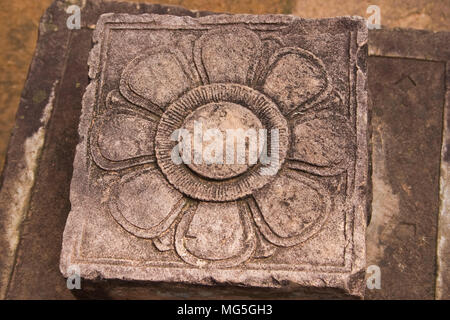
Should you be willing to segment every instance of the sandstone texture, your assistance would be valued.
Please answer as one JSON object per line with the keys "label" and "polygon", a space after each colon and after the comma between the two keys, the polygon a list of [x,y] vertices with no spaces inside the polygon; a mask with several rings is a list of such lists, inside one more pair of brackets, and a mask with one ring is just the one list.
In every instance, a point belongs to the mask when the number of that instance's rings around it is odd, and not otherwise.
{"label": "sandstone texture", "polygon": [[[307,20],[281,15],[217,15],[198,18],[152,15],[105,14],[98,20],[89,61],[91,82],[85,91],[79,131],[80,142],[76,150],[71,188],[71,210],[65,228],[60,270],[67,277],[75,265],[86,279],[115,279],[254,287],[304,289],[362,297],[364,292],[365,248],[365,229],[370,201],[368,144],[369,133],[366,85],[367,31],[364,20],[350,17],[316,20]],[[203,138],[193,152],[194,162],[174,162],[173,151],[179,141],[172,136],[177,129],[185,129],[196,138],[195,126],[200,124],[203,136],[211,129],[224,136],[228,129],[254,130],[267,129],[267,145],[274,162],[263,161],[260,153],[256,162],[240,162],[221,144]],[[211,148],[213,157],[224,151],[228,160],[222,164],[194,160]],[[250,139],[246,143],[246,161],[250,156]]]}
{"label": "sandstone texture", "polygon": [[[99,16],[104,13],[153,13],[197,17],[212,14],[208,12],[193,12],[179,7],[109,1],[87,1],[81,5],[81,30],[69,30],[66,26],[67,14],[64,10],[74,1],[55,1],[42,18],[39,30],[39,39],[20,102],[14,131],[10,142],[0,192],[0,299],[63,299],[86,298],[160,299],[169,298],[189,299],[317,297],[311,290],[294,290],[284,282],[285,289],[223,285],[203,286],[169,282],[129,281],[109,279],[91,281],[84,278],[81,282],[81,290],[69,290],[59,267],[63,231],[71,206],[69,195],[75,149],[79,141],[78,130],[83,95],[88,84],[88,55],[92,45],[92,34]],[[372,128],[371,148],[373,200],[371,204],[372,217],[366,235],[367,250],[366,267],[379,266],[381,274],[381,289],[366,289],[365,299],[448,299],[450,290],[448,206],[449,120],[449,33],[412,30],[390,30],[385,3],[381,6],[383,29],[369,31],[368,88],[372,103],[370,120]],[[16,41],[17,31],[4,28],[8,40]],[[196,171],[208,176],[211,171],[193,163]],[[209,116],[212,108],[203,108],[197,114]],[[189,128],[195,117],[188,117],[183,125]],[[303,9],[297,15],[309,16]],[[358,14],[364,16],[365,8],[361,8]],[[350,13],[330,11],[334,15]],[[366,277],[373,274],[369,268]],[[210,123],[222,118],[214,117]],[[328,287],[331,298],[335,296]],[[253,127],[259,121],[251,121]]]}

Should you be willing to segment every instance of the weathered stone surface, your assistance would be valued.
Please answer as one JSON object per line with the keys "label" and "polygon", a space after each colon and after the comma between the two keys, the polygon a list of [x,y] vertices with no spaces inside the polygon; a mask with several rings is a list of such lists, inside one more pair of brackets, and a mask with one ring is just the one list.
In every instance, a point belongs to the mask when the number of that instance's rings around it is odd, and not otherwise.
{"label": "weathered stone surface", "polygon": [[[437,220],[439,209],[439,157],[441,144],[443,79],[444,71],[441,63],[430,61],[414,61],[410,59],[395,59],[382,57],[369,60],[371,97],[373,102],[372,113],[373,137],[373,169],[372,178],[373,188],[372,219],[368,227],[367,238],[367,264],[381,267],[381,290],[365,290],[368,297],[408,299],[432,299],[434,295],[436,262],[436,249]],[[425,168],[422,163],[428,163]]]}
{"label": "weathered stone surface", "polygon": [[449,33],[405,30],[377,30],[370,33],[369,42],[369,54],[373,56],[369,60],[369,89],[372,102],[372,159],[373,167],[372,182],[373,188],[372,219],[367,230],[367,265],[379,265],[381,273],[381,290],[366,290],[366,299],[420,299],[449,298],[448,246],[445,240],[449,233],[447,208],[448,160],[448,112],[449,108],[448,89],[450,50],[447,44],[450,39]]}
{"label": "weathered stone surface", "polygon": [[[171,282],[208,285],[223,284],[249,287],[290,288],[297,291],[330,289],[351,296],[364,296],[365,230],[370,193],[368,170],[368,117],[366,87],[367,28],[361,18],[305,20],[287,16],[216,15],[200,18],[148,15],[105,14],[97,24],[89,64],[91,81],[83,98],[83,108],[79,128],[80,142],[76,151],[71,189],[71,212],[66,223],[61,260],[61,272],[68,277],[72,266],[77,266],[85,279],[97,278]],[[215,129],[223,135],[230,129],[271,129],[268,149],[278,144],[278,165],[268,164],[259,157],[256,163],[245,164],[227,161],[221,165],[195,162],[196,153],[203,153],[195,148],[193,164],[175,163],[172,152],[179,141],[173,141],[173,131],[183,128],[195,135],[195,122],[205,129]],[[203,139],[204,153],[211,146]]]}
{"label": "weathered stone surface", "polygon": [[[124,12],[133,13],[154,12],[197,16],[204,13],[193,13],[181,8],[153,5],[120,3],[112,1],[88,1],[82,9],[82,30],[70,31],[64,26],[67,15],[62,1],[56,1],[43,17],[42,26],[53,24],[58,28],[47,29],[41,27],[39,41],[17,116],[16,126],[8,151],[8,158],[2,178],[1,194],[14,194],[14,189],[5,187],[16,185],[23,190],[29,189],[30,198],[23,199],[23,216],[18,229],[13,271],[9,267],[7,250],[14,248],[4,232],[9,226],[9,218],[16,198],[6,196],[0,204],[0,273],[6,277],[1,282],[2,296],[11,299],[63,299],[95,297],[100,298],[168,298],[172,297],[205,299],[267,297],[269,289],[239,288],[228,286],[197,286],[105,280],[92,283],[82,280],[82,290],[68,290],[65,280],[58,269],[63,229],[70,209],[69,192],[75,146],[78,142],[77,128],[81,109],[81,98],[87,84],[87,57],[90,49],[93,29],[87,27],[96,23],[100,14],[108,12]],[[390,132],[403,123],[412,121],[414,112],[402,113],[401,121],[395,121],[395,113],[390,108],[402,108],[394,103],[388,104],[387,99],[379,100],[383,104],[375,104],[372,118],[379,124],[393,118],[376,133],[372,143],[373,153],[385,150],[397,150],[393,157],[373,156],[373,170],[385,169],[384,179],[373,181],[374,193],[388,190],[385,185],[406,186],[419,171],[427,182],[426,189],[411,188],[411,194],[402,193],[398,211],[381,197],[372,206],[372,220],[368,229],[367,265],[378,264],[381,269],[381,290],[366,290],[366,299],[417,298],[432,298],[436,272],[436,257],[440,262],[437,271],[439,283],[436,287],[436,298],[448,298],[450,273],[444,264],[450,255],[445,253],[445,242],[441,241],[440,251],[436,252],[436,246],[429,240],[436,237],[436,224],[421,224],[422,218],[437,221],[438,196],[429,189],[438,189],[439,162],[434,141],[440,139],[439,113],[444,113],[448,120],[448,95],[443,104],[436,103],[440,96],[443,102],[445,94],[438,86],[419,85],[424,82],[436,83],[434,72],[441,73],[437,67],[441,64],[443,71],[449,60],[449,33],[437,33],[413,30],[387,30],[369,31],[369,73],[369,90],[372,96],[378,96],[382,90],[389,90],[390,100],[407,93],[409,101],[416,95],[435,97],[425,100],[427,106],[408,104],[411,111],[419,107],[432,112],[420,112],[423,123],[433,123],[430,138],[408,139],[406,144],[398,142]],[[57,79],[52,114],[46,127],[45,142],[39,156],[29,158],[23,143],[42,127],[53,85]],[[380,212],[391,212],[393,217],[404,217],[411,213],[414,221],[419,222],[419,232],[409,239],[408,226],[399,228],[400,232],[379,232],[380,227],[391,231],[400,219],[376,219]],[[408,74],[418,86],[414,87],[405,80],[398,84],[403,90],[395,89],[397,85],[382,81],[384,77],[392,77],[392,70],[398,70],[399,79],[408,60]],[[418,235],[426,237],[431,254],[421,259],[424,248],[419,246]],[[413,152],[412,158],[425,158],[421,163],[402,161],[401,154]],[[47,98],[40,102],[32,99],[35,92],[47,92]],[[18,179],[24,172],[35,177],[32,182]],[[440,234],[448,234],[448,224],[439,223]],[[378,238],[383,235],[383,256],[378,249]],[[414,197],[419,197],[423,203],[418,210],[414,206]],[[418,153],[413,150],[422,150],[429,141],[433,141],[427,152]],[[270,293],[277,298],[287,297],[281,291]],[[417,82],[415,71],[428,79]],[[307,294],[311,297],[313,292],[297,292],[294,298]],[[24,170],[26,164],[34,166],[35,172]],[[398,196],[389,190],[386,200]],[[448,212],[442,202],[440,211],[444,214]],[[398,263],[406,265],[406,269],[399,270]],[[448,180],[441,174],[442,186]],[[448,67],[445,79],[449,80]],[[401,134],[402,140],[409,135]],[[392,189],[402,192],[401,187]],[[440,164],[447,165],[447,159]]]}

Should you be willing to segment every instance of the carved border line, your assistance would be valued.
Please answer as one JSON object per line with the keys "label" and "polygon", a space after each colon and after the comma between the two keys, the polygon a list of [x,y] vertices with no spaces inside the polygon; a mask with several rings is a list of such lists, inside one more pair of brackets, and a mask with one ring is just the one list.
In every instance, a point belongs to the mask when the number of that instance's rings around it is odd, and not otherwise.
{"label": "carved border line", "polygon": [[[121,23],[121,27],[117,27],[118,23],[104,23],[107,27],[106,31],[106,35],[102,44],[101,56],[102,64],[102,70],[101,75],[105,74],[104,70],[106,67],[106,60],[104,56],[111,44],[108,40],[110,39],[110,30],[120,30],[124,29],[131,30],[135,29],[138,30],[143,30],[138,28],[129,28],[123,27],[131,24],[136,25],[132,23],[125,24]],[[147,26],[146,30],[158,29],[159,30],[208,30],[212,28],[206,28],[178,27],[170,29],[165,27],[157,26],[154,28]],[[346,246],[344,253],[344,262],[343,271],[349,271],[351,266],[349,263],[352,262],[347,258],[347,254],[352,250],[351,246]],[[347,220],[352,220],[353,212],[347,210],[346,215],[346,224],[345,222],[346,229],[349,225],[351,228],[352,223],[348,223]],[[265,264],[265,268],[271,268],[283,266],[287,266],[289,270],[292,269],[292,265],[274,264]],[[350,50],[351,55],[354,57],[349,60],[351,61],[349,65],[350,69],[354,69],[355,58],[354,60],[355,50]],[[352,243],[353,230],[347,230],[344,232],[351,235],[350,239],[347,239],[348,243]],[[244,265],[252,266],[256,269],[263,269],[260,264],[255,264],[249,263]],[[299,269],[294,267],[294,269],[299,270],[308,269],[308,265],[298,265]],[[98,262],[102,261],[109,261],[111,262],[118,259],[113,258],[111,259],[94,259]],[[100,98],[103,87],[101,84],[98,89],[99,93],[97,96],[98,101]],[[132,262],[132,266],[136,263],[141,263],[144,261],[128,260],[122,260],[125,261]],[[350,32],[350,37],[349,42],[351,43],[355,40]],[[321,266],[335,268],[335,265],[330,266],[326,265]],[[351,109],[356,108],[352,103],[350,106]],[[113,29],[109,25],[116,25]],[[283,27],[280,27],[273,30],[279,30]],[[100,82],[103,83],[103,75]],[[349,96],[349,102],[353,99]],[[148,265],[147,260],[143,264]],[[227,23],[227,25],[231,25],[234,23]],[[352,93],[352,95],[355,95],[354,89]],[[352,87],[351,82],[348,87]],[[186,266],[182,262],[181,265]],[[99,105],[99,100],[96,104]],[[239,24],[238,22],[233,24]]]}
{"label": "carved border line", "polygon": [[[249,270],[247,269],[282,271],[290,270],[295,271],[315,271],[331,273],[342,273],[351,271],[355,257],[353,245],[354,226],[357,225],[353,218],[357,218],[354,210],[346,210],[345,227],[345,233],[348,245],[344,248],[344,265],[337,267],[334,265],[323,265],[319,266],[310,264],[302,265],[267,264],[247,263],[242,265],[242,269],[235,268],[227,270]],[[110,45],[109,38],[111,30],[133,29],[142,30],[142,28],[127,28],[123,26],[135,25],[140,23],[123,23],[105,22],[103,26],[105,33],[105,37],[98,40],[101,45],[99,61],[99,66],[101,66],[101,78],[94,81],[99,85],[96,91],[97,106],[102,93],[106,63],[105,54],[108,50]],[[130,266],[141,267],[148,266],[173,267],[183,266],[184,269],[191,269],[198,270],[198,268],[190,267],[186,264],[182,262],[166,262],[162,263],[158,262],[129,260],[121,260],[127,264],[121,266]],[[349,80],[350,78],[351,68],[356,74],[356,61],[355,57],[360,46],[356,43],[358,31],[354,37],[355,32],[350,32],[350,46]],[[83,257],[79,256],[71,261],[78,263],[115,264],[121,263],[115,258],[111,259],[105,258],[96,259]],[[200,26],[194,27],[186,26],[171,28],[160,26],[150,27],[146,24],[148,30],[156,29],[177,30],[196,30],[203,31],[211,29]],[[350,101],[358,99],[352,83],[349,83],[351,94],[349,97],[349,108],[357,109]],[[252,28],[250,29],[261,31],[273,31],[282,29],[287,24],[282,24],[282,26],[271,30]],[[72,252],[80,252],[83,235],[83,232],[79,239],[78,249]],[[358,75],[354,74],[355,80],[355,86],[357,85]],[[239,22],[225,24],[229,25],[242,24]],[[356,190],[356,183],[353,183],[354,189],[353,194]],[[356,46],[351,47],[354,41]],[[355,122],[356,124],[356,117],[352,117]],[[353,110],[349,110],[351,115]],[[351,235],[348,239],[346,235]],[[281,265],[284,269],[279,269]],[[282,23],[276,23],[278,26]],[[100,71],[97,69],[96,74]],[[255,24],[263,24],[259,22]],[[76,243],[73,244],[77,247]]]}

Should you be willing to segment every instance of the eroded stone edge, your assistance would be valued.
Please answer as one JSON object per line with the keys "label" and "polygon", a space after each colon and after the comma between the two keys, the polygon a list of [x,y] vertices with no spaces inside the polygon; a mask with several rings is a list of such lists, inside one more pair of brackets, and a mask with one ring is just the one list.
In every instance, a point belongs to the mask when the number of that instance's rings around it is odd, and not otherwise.
{"label": "eroded stone edge", "polygon": [[357,26],[356,37],[356,43],[357,47],[356,52],[356,118],[357,130],[356,134],[357,140],[357,156],[355,172],[354,201],[355,206],[354,209],[353,254],[354,259],[352,265],[351,278],[349,284],[349,291],[354,295],[363,297],[365,290],[366,244],[366,235],[367,217],[370,213],[368,212],[372,198],[371,195],[371,185],[369,147],[371,138],[370,134],[371,130],[371,125],[369,119],[370,111],[368,101],[367,63],[368,56],[367,52],[368,36],[368,30],[365,21],[360,21]]}
{"label": "eroded stone edge", "polygon": [[[357,204],[354,208],[354,218],[353,243],[352,264],[351,270],[347,273],[331,273],[315,272],[312,280],[309,272],[277,270],[253,270],[250,275],[247,270],[222,269],[218,270],[204,269],[196,269],[125,266],[75,262],[83,278],[90,279],[104,278],[130,280],[163,281],[168,282],[172,281],[210,285],[221,283],[234,285],[277,288],[289,285],[300,287],[331,288],[341,289],[350,295],[362,298],[364,294],[365,246],[365,234],[368,198],[366,192],[370,180],[369,171],[368,142],[370,138],[368,132],[367,73],[358,66],[356,78],[357,114],[358,132],[361,138],[358,142],[358,155],[361,166],[357,171],[354,196]],[[83,97],[82,112],[79,128],[80,141],[76,149],[74,174],[72,179],[70,197],[72,208],[67,221],[63,237],[63,246],[60,262],[60,270],[65,277],[70,276],[70,267],[77,250],[75,246],[83,226],[75,221],[82,221],[83,214],[81,204],[88,205],[89,199],[84,196],[88,169],[86,158],[89,128],[93,113],[97,88],[99,83],[101,52],[101,41],[106,23],[115,22],[153,22],[164,25],[183,24],[191,25],[225,23],[231,20],[240,22],[251,23],[284,23],[317,21],[334,23],[338,21],[347,20],[356,23],[356,56],[367,43],[368,33],[364,19],[357,17],[340,17],[325,19],[303,19],[292,16],[280,15],[216,15],[197,18],[149,14],[133,15],[130,21],[130,15],[109,13],[100,16],[93,37],[94,45],[89,56],[89,76],[91,80]],[[366,64],[367,55],[362,58]]]}
{"label": "eroded stone edge", "polygon": [[437,267],[436,288],[435,295],[436,299],[450,299],[450,66],[448,60],[446,66],[445,100],[443,124],[443,133],[441,155],[440,178],[440,193],[439,195],[440,203],[437,242]]}
{"label": "eroded stone edge", "polygon": [[1,258],[6,260],[0,283],[0,299],[4,299],[10,277],[13,270],[16,251],[20,240],[21,230],[21,225],[25,218],[28,211],[29,202],[37,173],[38,164],[45,141],[45,136],[52,111],[54,107],[55,93],[55,89],[59,81],[55,80],[47,103],[43,111],[40,119],[41,125],[37,131],[31,136],[27,137],[23,146],[23,157],[20,164],[15,165],[21,169],[16,172],[16,179],[8,179],[2,186],[0,197],[0,201],[4,212],[3,223],[8,226],[5,230],[4,237],[9,241],[3,245],[7,245],[7,256]]}

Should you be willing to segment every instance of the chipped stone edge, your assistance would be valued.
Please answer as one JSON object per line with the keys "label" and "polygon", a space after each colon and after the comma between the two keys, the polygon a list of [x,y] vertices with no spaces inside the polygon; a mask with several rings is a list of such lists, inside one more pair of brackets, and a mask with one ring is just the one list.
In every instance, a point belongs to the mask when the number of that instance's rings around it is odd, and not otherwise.
{"label": "chipped stone edge", "polygon": [[[356,43],[357,47],[356,52],[356,88],[355,92],[356,96],[356,121],[359,125],[357,129],[356,136],[361,137],[361,141],[357,141],[358,158],[356,162],[360,167],[356,169],[355,180],[355,201],[352,203],[356,203],[354,210],[355,214],[353,240],[354,247],[353,252],[355,259],[352,264],[352,277],[357,280],[354,285],[353,292],[364,297],[365,287],[366,249],[366,230],[370,206],[372,199],[370,161],[371,161],[369,148],[371,139],[370,106],[368,102],[368,79],[367,75],[368,53],[367,49],[368,43],[368,30],[365,20],[361,19],[357,26]],[[362,62],[363,66],[358,64]]]}
{"label": "chipped stone edge", "polygon": [[3,222],[7,226],[4,237],[9,241],[4,245],[8,245],[7,252],[7,257],[3,257],[6,261],[0,283],[0,300],[5,297],[10,277],[12,273],[18,245],[20,239],[22,223],[26,217],[28,211],[29,203],[36,176],[39,161],[45,141],[45,136],[50,118],[54,107],[55,93],[59,80],[55,80],[47,103],[43,110],[40,120],[41,125],[37,131],[31,136],[26,138],[23,147],[23,157],[20,163],[15,164],[16,167],[21,168],[16,174],[15,180],[10,179],[5,181],[0,192],[0,203],[2,204],[4,215],[3,219],[8,220]]}
{"label": "chipped stone edge", "polygon": [[[364,138],[358,142],[359,156],[363,164],[355,181],[355,198],[359,200],[355,210],[353,243],[361,243],[361,245],[353,247],[351,272],[341,274],[321,272],[315,272],[316,278],[310,279],[309,272],[278,270],[274,271],[256,270],[251,273],[230,269],[215,270],[174,268],[168,269],[153,267],[142,267],[72,262],[78,248],[74,247],[82,230],[82,226],[74,222],[82,221],[83,211],[80,205],[88,203],[89,199],[84,196],[87,183],[74,183],[74,181],[84,181],[89,168],[86,159],[89,129],[99,80],[101,52],[101,38],[106,23],[129,21],[129,14],[106,13],[100,16],[93,37],[94,45],[90,52],[88,61],[90,82],[83,97],[82,110],[79,128],[80,141],[76,148],[75,163],[79,163],[74,168],[70,196],[72,208],[66,223],[60,260],[60,270],[64,277],[70,277],[72,264],[77,266],[83,278],[90,279],[112,279],[175,282],[186,282],[206,285],[213,285],[219,283],[241,286],[276,288],[289,286],[300,288],[335,288],[350,296],[363,298],[365,285],[364,278],[365,266],[365,234],[368,198],[365,193],[370,182],[368,149],[369,137],[367,131],[368,125],[368,113],[367,92],[357,96],[358,117],[363,125],[358,128]],[[248,23],[280,22],[289,23],[293,22],[308,23],[309,21],[334,22],[346,20],[356,23],[357,39],[357,52],[367,43],[368,33],[365,21],[362,17],[340,17],[321,19],[305,19],[287,15],[214,15],[198,18],[151,14],[133,15],[133,22],[153,22],[160,25],[171,25],[175,22],[192,25],[225,23],[232,19],[237,22]],[[367,89],[367,76],[358,68],[356,79],[357,88]],[[160,272],[152,272],[156,269]]]}

